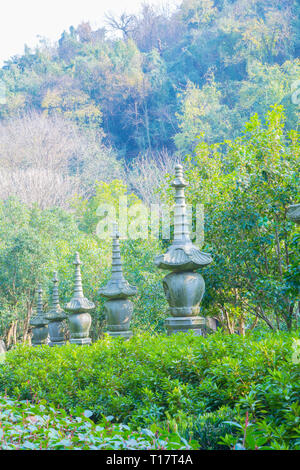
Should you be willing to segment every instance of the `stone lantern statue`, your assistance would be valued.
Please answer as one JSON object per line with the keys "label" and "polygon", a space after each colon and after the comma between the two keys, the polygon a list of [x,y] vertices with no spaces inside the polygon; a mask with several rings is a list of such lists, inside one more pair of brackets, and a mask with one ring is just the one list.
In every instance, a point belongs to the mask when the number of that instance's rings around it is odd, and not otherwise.
{"label": "stone lantern statue", "polygon": [[65,344],[65,339],[64,335],[65,329],[65,323],[64,321],[67,317],[65,313],[62,309],[59,304],[58,281],[57,272],[54,272],[53,281],[52,304],[51,309],[47,313],[45,318],[49,321],[48,326],[50,338],[49,346],[60,345]]}
{"label": "stone lantern statue", "polygon": [[163,285],[165,293],[169,306],[170,317],[166,319],[166,324],[168,335],[179,332],[185,332],[192,329],[197,335],[203,335],[205,328],[205,318],[199,316],[200,310],[200,304],[205,291],[205,283],[203,277],[195,270],[211,263],[212,261],[210,254],[201,252],[190,240],[186,208],[184,189],[188,184],[183,177],[183,170],[181,165],[176,165],[175,170],[175,179],[172,184],[175,189],[174,228],[174,241],[168,249],[166,253],[156,257],[155,263],[159,268],[171,271],[163,280]]}
{"label": "stone lantern statue", "polygon": [[81,345],[91,343],[91,339],[89,337],[89,332],[91,324],[91,316],[89,311],[95,308],[94,303],[85,298],[83,294],[82,282],[80,268],[81,264],[78,251],[76,252],[74,264],[75,266],[75,285],[74,294],[71,300],[65,306],[65,311],[70,312],[69,316],[70,336],[70,343]]}
{"label": "stone lantern statue", "polygon": [[105,311],[107,320],[108,334],[112,336],[120,336],[125,338],[129,338],[133,335],[130,329],[130,324],[133,308],[133,303],[127,298],[134,295],[137,293],[136,287],[130,285],[125,279],[123,275],[119,244],[119,234],[116,226],[113,235],[112,262],[112,273],[111,278],[105,286],[99,290],[99,294],[109,299],[105,303]]}
{"label": "stone lantern statue", "polygon": [[300,204],[296,204],[289,206],[287,213],[287,217],[294,222],[298,224],[300,224]]}
{"label": "stone lantern statue", "polygon": [[30,319],[30,324],[33,328],[32,335],[32,346],[47,345],[48,343],[48,320],[45,318],[43,310],[42,291],[41,285],[39,285],[37,291],[38,295],[37,306],[37,314]]}

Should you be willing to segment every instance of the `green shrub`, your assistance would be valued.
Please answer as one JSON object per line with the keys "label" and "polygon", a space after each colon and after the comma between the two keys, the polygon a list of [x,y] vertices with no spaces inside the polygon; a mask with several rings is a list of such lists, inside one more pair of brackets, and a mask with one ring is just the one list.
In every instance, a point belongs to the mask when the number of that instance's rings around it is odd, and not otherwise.
{"label": "green shrub", "polygon": [[[155,423],[163,423],[172,427],[174,422],[179,423],[186,437],[196,438],[203,448],[215,448],[222,437],[228,434],[228,427],[222,421],[235,421],[243,424],[247,411],[251,420],[257,424],[264,421],[273,428],[284,426],[283,442],[292,448],[296,445],[295,421],[289,409],[297,405],[300,393],[299,376],[299,365],[292,361],[292,348],[293,336],[288,333],[271,332],[243,337],[218,333],[205,338],[189,334],[178,334],[170,337],[142,334],[135,336],[128,341],[107,337],[89,346],[78,347],[68,344],[62,347],[44,347],[34,348],[19,346],[7,353],[5,362],[0,365],[0,391],[18,399],[31,401],[44,399],[69,411],[78,406],[91,411],[93,421],[98,422],[102,416],[114,415],[114,421],[132,426],[137,430]],[[231,424],[231,435],[236,435],[236,428]]]}
{"label": "green shrub", "polygon": [[96,426],[88,417],[91,412],[78,409],[70,416],[62,409],[58,409],[43,402],[34,404],[24,401],[17,401],[0,395],[0,450],[7,450],[88,450],[96,450],[123,449],[127,450],[148,449],[191,449],[195,442],[188,443],[175,432],[168,432],[162,429],[143,429],[139,432],[135,432],[125,425],[121,424],[110,424],[110,417],[102,419],[100,423]]}
{"label": "green shrub", "polygon": [[[183,436],[187,439],[192,439],[198,441],[200,449],[213,450],[224,449],[224,444],[220,444],[220,439],[230,433],[234,435],[238,433],[233,428],[233,426],[227,422],[237,418],[237,412],[226,405],[214,412],[204,413],[196,417],[190,417],[182,415],[178,421],[177,427],[173,427]],[[173,419],[169,422],[173,424]]]}

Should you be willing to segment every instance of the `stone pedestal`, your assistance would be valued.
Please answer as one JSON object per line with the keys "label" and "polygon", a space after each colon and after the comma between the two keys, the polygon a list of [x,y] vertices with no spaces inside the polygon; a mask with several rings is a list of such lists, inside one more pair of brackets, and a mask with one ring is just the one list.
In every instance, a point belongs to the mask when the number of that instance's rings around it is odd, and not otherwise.
{"label": "stone pedestal", "polygon": [[199,315],[200,311],[200,305],[205,289],[205,285],[203,277],[199,273],[193,272],[174,272],[167,275],[163,280],[163,285],[166,297],[170,307],[169,310],[172,316],[176,317],[193,316]]}
{"label": "stone pedestal", "polygon": [[166,326],[168,335],[181,331],[183,332],[193,330],[195,334],[202,335],[204,334],[205,324],[205,319],[199,315],[200,313],[200,305],[205,289],[205,285],[203,277],[199,273],[193,272],[174,272],[167,275],[163,280],[163,285],[166,297],[169,304],[169,311],[172,316],[166,319]]}
{"label": "stone pedestal", "polygon": [[137,293],[136,287],[130,285],[125,279],[123,275],[119,244],[119,235],[115,226],[115,232],[113,236],[112,263],[112,275],[106,286],[99,290],[99,294],[109,299],[105,303],[105,309],[108,332],[109,336],[122,337],[126,339],[130,338],[133,334],[130,330],[130,325],[133,309],[133,304],[127,298],[134,295]]}
{"label": "stone pedestal", "polygon": [[174,334],[180,332],[189,332],[191,329],[197,336],[204,336],[205,332],[205,318],[200,316],[196,316],[192,317],[184,316],[186,317],[168,317],[165,322],[166,327],[168,335]]}
{"label": "stone pedestal", "polygon": [[91,339],[89,336],[89,332],[91,325],[92,320],[90,314],[86,312],[87,313],[82,313],[78,314],[74,313],[69,316],[70,343],[73,344],[83,345],[84,344],[91,344]]}
{"label": "stone pedestal", "polygon": [[60,346],[65,344],[65,326],[64,322],[60,319],[56,320],[50,321],[48,326],[50,339],[49,346],[56,346],[56,345]]}
{"label": "stone pedestal", "polygon": [[130,329],[130,323],[132,315],[133,310],[133,306],[132,302],[127,299],[111,299],[113,300],[108,300],[104,303],[107,322],[107,327],[109,335],[114,336],[121,336],[125,338],[129,338],[132,336],[132,332]]}
{"label": "stone pedestal", "polygon": [[43,326],[37,326],[34,328],[33,328],[31,341],[32,345],[32,346],[47,345],[49,340],[48,339],[49,330],[47,325]]}
{"label": "stone pedestal", "polygon": [[70,343],[80,345],[91,344],[91,340],[89,337],[89,333],[91,325],[91,316],[88,312],[96,307],[94,303],[88,300],[83,294],[82,281],[81,277],[79,253],[77,252],[75,256],[75,286],[73,298],[65,305],[65,309],[69,314]]}

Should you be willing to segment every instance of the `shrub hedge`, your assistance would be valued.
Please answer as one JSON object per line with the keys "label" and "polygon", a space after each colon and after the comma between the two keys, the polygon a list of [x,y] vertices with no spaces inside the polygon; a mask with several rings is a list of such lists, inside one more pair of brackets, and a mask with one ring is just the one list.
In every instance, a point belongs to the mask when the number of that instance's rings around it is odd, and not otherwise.
{"label": "shrub hedge", "polygon": [[[177,429],[187,439],[197,439],[201,448],[212,449],[237,446],[283,448],[299,448],[299,398],[300,394],[299,365],[293,361],[293,345],[296,335],[282,332],[254,333],[250,336],[226,335],[220,332],[205,338],[197,337],[192,334],[179,334],[172,336],[140,334],[127,341],[107,337],[89,346],[78,347],[68,344],[62,347],[42,347],[34,348],[19,346],[7,353],[5,362],[0,365],[0,391],[20,400],[46,400],[69,411],[79,406],[91,411],[91,417],[96,424],[105,416],[113,416],[113,422],[129,425],[137,430],[157,423]],[[255,433],[248,443],[243,438],[245,425],[248,434]]]}

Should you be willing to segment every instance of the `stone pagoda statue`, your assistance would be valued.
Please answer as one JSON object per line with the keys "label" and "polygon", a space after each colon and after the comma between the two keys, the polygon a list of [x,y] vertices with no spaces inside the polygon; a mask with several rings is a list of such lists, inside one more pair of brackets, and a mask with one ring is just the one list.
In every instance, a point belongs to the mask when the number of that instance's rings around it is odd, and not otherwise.
{"label": "stone pagoda statue", "polygon": [[156,257],[155,263],[159,268],[171,271],[163,280],[163,285],[165,293],[169,306],[170,317],[166,319],[166,324],[168,335],[179,332],[185,332],[192,329],[197,335],[203,335],[205,328],[205,318],[199,316],[200,310],[200,304],[205,291],[205,283],[203,277],[195,270],[211,263],[212,261],[210,254],[202,252],[191,242],[186,211],[186,207],[184,189],[188,184],[183,177],[183,169],[181,165],[176,165],[175,170],[175,179],[172,184],[175,189],[174,228],[174,241],[168,249],[166,253]]}
{"label": "stone pagoda statue", "polygon": [[43,292],[41,285],[39,285],[37,291],[38,295],[36,315],[30,319],[30,324],[33,328],[32,335],[32,346],[47,345],[48,343],[48,320],[46,320],[43,310],[42,292]]}
{"label": "stone pagoda statue", "polygon": [[49,346],[60,345],[65,344],[65,339],[64,335],[65,329],[65,324],[64,320],[68,317],[67,316],[60,306],[59,303],[58,285],[58,281],[57,272],[54,272],[53,281],[52,304],[51,309],[47,312],[46,317],[49,323],[48,325],[50,338]]}
{"label": "stone pagoda statue", "polygon": [[105,310],[108,330],[108,334],[112,336],[120,336],[125,338],[129,338],[133,335],[130,329],[130,324],[133,308],[133,303],[127,298],[134,295],[137,293],[136,287],[130,285],[125,279],[123,275],[122,265],[120,253],[119,240],[119,234],[116,226],[115,225],[113,236],[112,259],[112,273],[111,278],[105,286],[99,290],[99,294],[109,299],[105,303]]}
{"label": "stone pagoda statue", "polygon": [[74,294],[71,300],[65,305],[65,309],[69,314],[70,338],[70,343],[81,345],[91,343],[91,339],[89,337],[89,332],[91,325],[91,314],[88,312],[95,308],[94,303],[85,298],[83,292],[81,275],[80,266],[81,264],[78,251],[76,252],[74,264],[75,266],[75,285]]}

